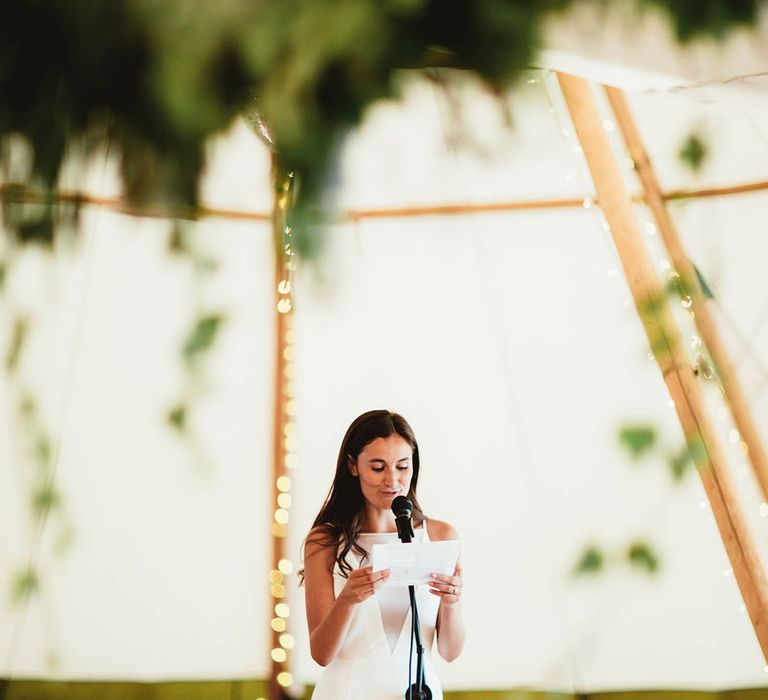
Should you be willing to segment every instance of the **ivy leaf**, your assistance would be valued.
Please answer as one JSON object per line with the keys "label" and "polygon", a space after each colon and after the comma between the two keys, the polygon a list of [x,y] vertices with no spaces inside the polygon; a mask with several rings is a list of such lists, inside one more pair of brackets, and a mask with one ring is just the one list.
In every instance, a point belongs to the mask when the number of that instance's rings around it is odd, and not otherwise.
{"label": "ivy leaf", "polygon": [[693,461],[689,450],[687,446],[685,446],[677,452],[673,453],[668,456],[668,463],[674,480],[678,482],[682,480],[686,473],[693,465]]}
{"label": "ivy leaf", "polygon": [[574,575],[596,574],[602,570],[604,565],[604,557],[601,551],[595,545],[590,545],[583,552],[573,571]]}
{"label": "ivy leaf", "polygon": [[33,495],[33,508],[38,518],[43,518],[53,509],[60,505],[60,496],[56,491],[52,483],[46,482],[36,489]]}
{"label": "ivy leaf", "polygon": [[707,144],[699,134],[692,132],[683,143],[679,151],[678,156],[682,164],[684,165],[694,173],[698,173],[702,169],[709,154],[709,150]]}
{"label": "ivy leaf", "polygon": [[699,268],[694,264],[694,269],[699,283],[704,294],[706,298],[713,299],[715,298],[714,292],[707,282],[705,278]]}
{"label": "ivy leaf", "polygon": [[210,349],[215,341],[220,326],[223,321],[223,317],[219,313],[199,318],[192,332],[186,342],[183,349],[183,357],[187,363],[193,363],[198,356]]}
{"label": "ivy leaf", "polygon": [[36,571],[30,567],[16,574],[12,586],[12,598],[15,603],[20,603],[32,596],[39,590],[40,582]]}
{"label": "ivy leaf", "polygon": [[167,415],[167,420],[169,424],[182,433],[186,429],[187,413],[188,413],[186,405],[180,404],[170,409]]}
{"label": "ivy leaf", "polygon": [[47,467],[50,462],[51,452],[51,447],[49,439],[44,435],[38,435],[34,444],[34,454],[40,466]]}
{"label": "ivy leaf", "polygon": [[619,441],[629,452],[632,458],[636,460],[653,447],[656,441],[656,431],[652,426],[634,425],[625,425],[619,429]]}
{"label": "ivy leaf", "polygon": [[653,574],[657,572],[660,566],[659,559],[657,555],[647,543],[641,542],[636,542],[631,544],[627,552],[627,556],[628,560],[631,565],[644,570],[649,573]]}
{"label": "ivy leaf", "polygon": [[19,317],[15,319],[10,345],[6,357],[6,368],[9,374],[13,374],[16,370],[20,359],[28,332],[29,324],[27,319],[23,317]]}

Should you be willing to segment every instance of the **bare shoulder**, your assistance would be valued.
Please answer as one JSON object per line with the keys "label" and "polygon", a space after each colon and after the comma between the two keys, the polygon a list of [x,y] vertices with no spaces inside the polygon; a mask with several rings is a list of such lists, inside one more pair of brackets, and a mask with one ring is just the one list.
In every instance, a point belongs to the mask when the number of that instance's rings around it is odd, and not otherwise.
{"label": "bare shoulder", "polygon": [[427,521],[428,532],[430,540],[434,541],[449,540],[460,540],[458,532],[452,525],[444,521],[429,518]]}
{"label": "bare shoulder", "polygon": [[314,555],[323,554],[324,556],[318,557],[323,560],[334,557],[337,540],[334,534],[328,526],[320,525],[312,529],[307,536],[304,542],[304,557],[305,561],[311,558],[319,558]]}

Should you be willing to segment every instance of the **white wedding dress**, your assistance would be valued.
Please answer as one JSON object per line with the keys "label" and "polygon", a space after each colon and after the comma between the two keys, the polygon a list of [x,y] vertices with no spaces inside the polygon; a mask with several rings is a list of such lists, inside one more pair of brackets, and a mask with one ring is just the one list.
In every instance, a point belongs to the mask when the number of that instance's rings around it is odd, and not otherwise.
{"label": "white wedding dress", "polygon": [[[341,649],[335,659],[324,669],[312,695],[312,700],[405,700],[408,684],[408,672],[411,620],[407,586],[381,589],[356,607]],[[431,691],[433,700],[443,700],[442,688],[431,663],[430,656],[440,599],[429,592],[427,584],[416,587],[416,597],[425,652],[424,657],[425,680]],[[397,533],[361,533],[357,542],[369,553],[373,544],[398,542]],[[337,597],[347,581],[340,573],[337,564],[334,570],[334,592]],[[415,530],[414,541],[430,541],[425,522],[423,526]],[[411,684],[416,680],[416,649],[414,644],[411,665]],[[349,563],[359,568],[360,561],[353,551],[347,555]]]}

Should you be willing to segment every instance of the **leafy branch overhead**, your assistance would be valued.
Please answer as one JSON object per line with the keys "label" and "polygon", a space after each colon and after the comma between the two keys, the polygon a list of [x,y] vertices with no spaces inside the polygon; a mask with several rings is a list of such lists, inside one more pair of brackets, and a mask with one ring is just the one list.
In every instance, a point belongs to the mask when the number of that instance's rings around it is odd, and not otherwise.
{"label": "leafy branch overhead", "polygon": [[[24,182],[52,192],[65,155],[74,146],[87,153],[108,145],[119,155],[125,192],[134,203],[163,205],[171,212],[196,205],[199,176],[205,164],[204,143],[246,109],[257,110],[274,136],[280,168],[299,173],[303,184],[294,214],[300,224],[316,205],[344,134],[359,122],[366,108],[378,99],[396,94],[394,76],[398,70],[446,67],[473,70],[495,88],[505,88],[531,62],[540,43],[542,21],[574,4],[578,0],[549,0],[534,3],[519,0],[235,0],[224,3],[191,3],[181,0],[152,3],[139,0],[97,0],[75,3],[65,0],[20,0],[0,5],[0,146],[12,132],[23,136],[32,149],[32,172]],[[734,26],[755,23],[758,0],[711,0],[703,5],[662,0],[642,0],[639,5],[666,9],[681,42],[699,35],[721,37]],[[3,221],[16,223],[17,236],[50,241],[55,221],[53,204],[22,205],[7,187],[3,200]],[[298,253],[311,254],[312,239],[302,225],[296,229]]]}

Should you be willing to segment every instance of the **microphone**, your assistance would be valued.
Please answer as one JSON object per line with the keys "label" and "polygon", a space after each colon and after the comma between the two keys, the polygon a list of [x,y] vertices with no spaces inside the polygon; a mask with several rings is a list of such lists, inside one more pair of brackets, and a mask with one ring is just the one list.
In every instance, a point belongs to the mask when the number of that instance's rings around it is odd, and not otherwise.
{"label": "microphone", "polygon": [[391,508],[395,516],[398,535],[399,539],[404,543],[410,543],[414,534],[411,521],[413,509],[413,503],[406,497],[401,495],[396,497],[392,503]]}

